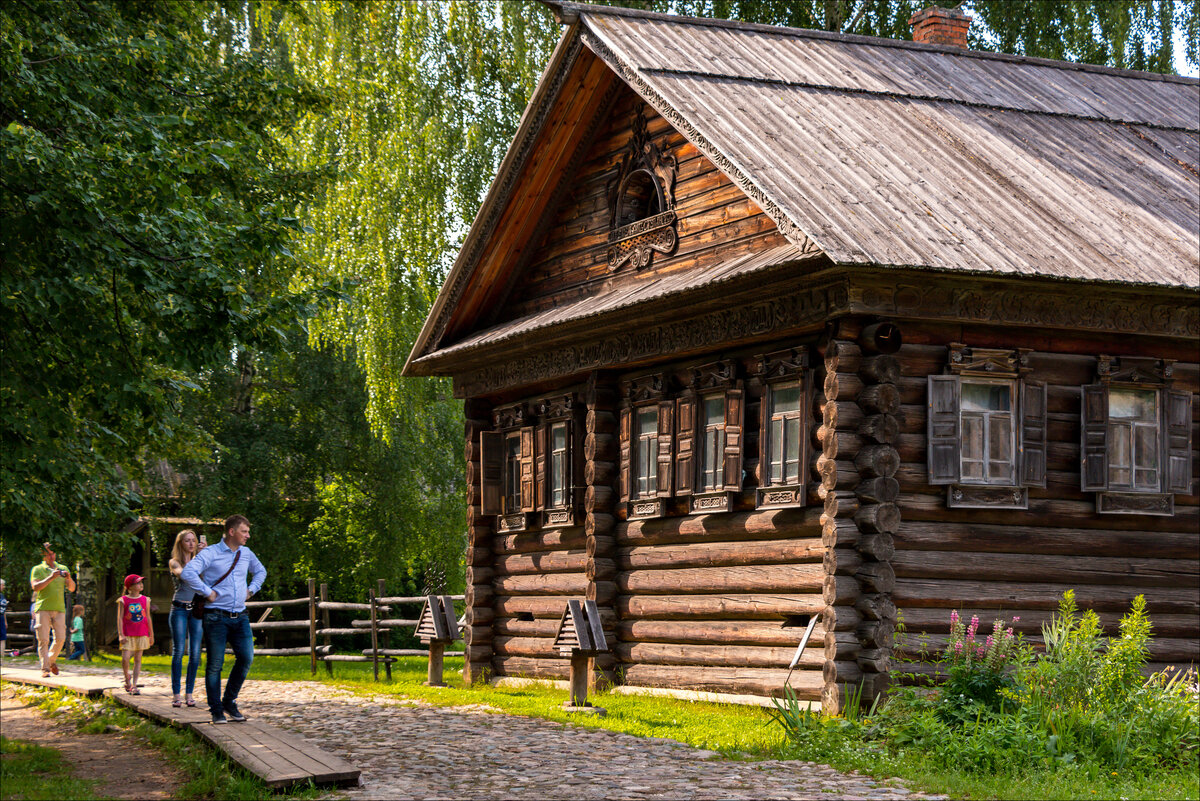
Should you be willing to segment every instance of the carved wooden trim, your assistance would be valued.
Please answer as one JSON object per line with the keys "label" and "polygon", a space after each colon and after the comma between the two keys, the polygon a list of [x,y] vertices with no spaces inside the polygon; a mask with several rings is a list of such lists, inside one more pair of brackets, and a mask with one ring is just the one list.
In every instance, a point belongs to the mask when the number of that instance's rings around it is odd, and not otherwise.
{"label": "carved wooden trim", "polygon": [[803,485],[780,485],[756,489],[756,508],[761,509],[784,508],[804,505],[806,499],[803,494],[804,489]]}
{"label": "carved wooden trim", "polygon": [[715,491],[717,492],[698,493],[688,496],[688,511],[693,514],[707,514],[733,511],[734,499],[737,493],[726,491]]}
{"label": "carved wooden trim", "polygon": [[496,515],[496,529],[500,532],[518,532],[527,530],[528,526],[527,514],[521,512],[504,515]]}
{"label": "carved wooden trim", "polygon": [[947,488],[947,508],[963,508],[968,509],[979,508],[1028,510],[1028,489],[1023,487],[1000,487],[977,485],[954,485]]}
{"label": "carved wooden trim", "polygon": [[733,387],[738,378],[739,363],[735,360],[723,360],[695,367],[691,372],[690,388],[698,392],[703,392],[718,389],[727,389]]}
{"label": "carved wooden trim", "polygon": [[588,370],[634,364],[657,357],[718,346],[728,346],[743,340],[819,323],[843,310],[847,302],[847,287],[843,280],[826,286],[806,290],[780,291],[773,298],[749,303],[733,303],[731,307],[680,322],[649,325],[629,332],[599,337],[591,341],[556,346],[543,352],[498,362],[480,369],[454,375],[456,397],[475,396],[560,378]]}
{"label": "carved wooden trim", "polygon": [[621,382],[622,405],[629,406],[652,401],[656,401],[664,399],[667,393],[667,376],[662,373],[655,373],[625,380]]}
{"label": "carved wooden trim", "polygon": [[585,29],[580,34],[588,47],[606,63],[662,116],[732,180],[741,190],[747,194],[777,226],[784,237],[804,253],[821,253],[821,248],[797,226],[795,222],[747,176],[745,172],[717,148],[714,144],[643,79],[640,74],[593,32]]}
{"label": "carved wooden trim", "polygon": [[792,348],[758,356],[754,360],[754,374],[764,382],[768,382],[798,378],[803,376],[804,372],[809,366],[809,355],[807,347]]}
{"label": "carved wooden trim", "polygon": [[660,498],[649,498],[627,502],[627,515],[629,519],[641,519],[663,517],[667,512],[667,504],[665,500]]}
{"label": "carved wooden trim", "polygon": [[1093,287],[1085,295],[1076,287],[1061,289],[1025,280],[958,279],[917,274],[902,276],[873,271],[856,273],[850,291],[851,313],[858,314],[981,323],[1020,327],[1050,328],[1194,338],[1200,336],[1200,306],[1184,301],[1184,296]]}
{"label": "carved wooden trim", "polygon": [[571,419],[577,407],[577,402],[574,393],[561,394],[536,401],[533,405],[536,414],[540,421],[546,422]]}
{"label": "carved wooden trim", "polygon": [[524,402],[500,407],[493,410],[492,418],[494,430],[501,431],[520,427],[526,425],[529,419],[528,410]]}
{"label": "carved wooden trim", "polygon": [[1136,514],[1160,516],[1172,516],[1174,512],[1174,495],[1169,493],[1098,492],[1096,498],[1096,511],[1100,514]]}
{"label": "carved wooden trim", "polygon": [[1026,348],[1008,349],[980,348],[968,346],[961,343],[949,343],[949,360],[946,373],[959,375],[1016,378],[1028,374],[1031,369],[1028,365],[1028,355],[1033,350]]}
{"label": "carved wooden trim", "polygon": [[1125,384],[1158,387],[1170,387],[1174,380],[1173,368],[1174,360],[1131,357],[1117,357],[1106,355],[1099,355],[1097,366],[1097,374],[1100,382],[1106,384]]}
{"label": "carved wooden trim", "polygon": [[[632,135],[608,191],[610,232],[608,238],[608,270],[613,273],[628,262],[638,271],[648,266],[655,252],[670,255],[678,244],[674,195],[678,162],[673,154],[663,152],[649,135],[643,107],[636,108],[632,123]],[[656,198],[657,214],[625,223],[622,219],[623,203],[630,180],[636,174],[644,174],[652,181]]]}

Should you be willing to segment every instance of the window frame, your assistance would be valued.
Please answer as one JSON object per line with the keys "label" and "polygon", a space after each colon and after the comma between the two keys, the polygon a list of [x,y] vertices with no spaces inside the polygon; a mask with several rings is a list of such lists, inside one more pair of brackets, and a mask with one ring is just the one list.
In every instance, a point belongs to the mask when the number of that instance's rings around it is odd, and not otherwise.
{"label": "window frame", "polygon": [[[810,366],[808,348],[797,347],[758,356],[755,361],[755,376],[761,388],[759,400],[758,462],[756,468],[757,487],[755,501],[756,508],[800,507],[806,505],[808,488],[811,479],[812,431],[815,420],[813,409],[814,373]],[[776,481],[771,474],[773,456],[779,448],[786,447],[786,436],[783,447],[776,443],[772,424],[776,417],[774,394],[776,390],[797,385],[800,391],[799,406],[794,415],[799,419],[798,445],[799,451],[796,480],[790,482],[786,473],[786,456],[781,463],[782,480]]]}
{"label": "window frame", "polygon": [[[628,519],[660,517],[668,513],[668,504],[674,489],[674,429],[675,401],[668,397],[668,377],[663,373],[653,373],[621,381],[621,401],[619,427],[619,472],[620,501]],[[657,430],[653,455],[655,461],[653,490],[648,486],[644,495],[637,487],[639,467],[639,440],[636,423],[638,413],[652,407],[656,408],[656,420]]]}

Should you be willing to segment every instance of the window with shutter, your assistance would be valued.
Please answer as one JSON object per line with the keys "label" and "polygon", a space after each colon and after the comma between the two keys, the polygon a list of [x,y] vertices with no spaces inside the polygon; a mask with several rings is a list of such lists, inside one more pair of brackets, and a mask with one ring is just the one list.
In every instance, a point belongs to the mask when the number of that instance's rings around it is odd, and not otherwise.
{"label": "window with shutter", "polygon": [[521,440],[520,431],[513,431],[504,436],[504,513],[509,514],[520,510],[521,502]]}
{"label": "window with shutter", "polygon": [[570,424],[566,420],[549,425],[549,441],[546,496],[546,507],[552,509],[566,508],[569,500],[570,475],[568,453],[569,432]]}
{"label": "window with shutter", "polygon": [[707,396],[701,400],[701,433],[699,453],[700,477],[698,492],[711,492],[724,487],[724,463],[725,441],[726,405],[724,396]]}
{"label": "window with shutter", "polygon": [[688,393],[676,401],[676,416],[675,489],[676,495],[691,495],[695,485],[696,457],[694,450],[697,402],[695,396]]}
{"label": "window with shutter", "polygon": [[724,399],[724,441],[722,465],[723,481],[723,489],[728,492],[740,492],[742,487],[742,472],[744,440],[744,389],[732,389],[726,392]]}
{"label": "window with shutter", "polygon": [[1097,511],[1103,514],[1173,515],[1175,493],[1191,493],[1191,393],[1172,389],[1172,361],[1100,356],[1098,367],[1100,382],[1082,387],[1082,428],[1081,485],[1084,491],[1096,491]]}
{"label": "window with shutter", "polygon": [[544,424],[536,427],[534,448],[535,476],[534,505],[536,511],[546,508],[549,498],[549,486],[550,478],[548,468],[550,459],[549,450],[549,427]]}
{"label": "window with shutter", "polygon": [[660,498],[666,498],[672,496],[673,484],[674,462],[673,446],[674,442],[674,423],[675,405],[673,401],[659,401],[658,408],[657,461],[655,495]]}
{"label": "window with shutter", "polygon": [[927,459],[930,483],[934,485],[956,484],[960,479],[959,380],[958,376],[932,375],[928,377],[927,447],[928,451]]}
{"label": "window with shutter", "polygon": [[632,433],[632,426],[633,410],[627,406],[620,410],[619,417],[619,487],[621,501],[625,503],[631,500],[633,492]]}
{"label": "window with shutter", "polygon": [[658,462],[659,409],[657,405],[639,407],[635,410],[634,433],[633,472],[634,477],[632,498],[656,497],[658,488],[657,474]]}
{"label": "window with shutter", "polygon": [[1046,488],[1046,443],[1047,421],[1046,386],[1044,382],[1023,380],[1021,384],[1020,407],[1021,432],[1020,473],[1022,486]]}
{"label": "window with shutter", "polygon": [[666,499],[673,495],[675,401],[665,399],[666,375],[659,373],[641,376],[623,381],[623,406],[621,414],[621,479],[622,497],[629,518],[659,517],[667,513]]}
{"label": "window with shutter", "polygon": [[504,493],[504,463],[505,459],[504,448],[505,440],[504,435],[498,432],[482,431],[480,435],[480,489],[481,513],[485,515],[498,515],[503,513]]}
{"label": "window with shutter", "polygon": [[762,383],[759,411],[757,489],[756,504],[758,508],[773,508],[804,505],[809,454],[808,445],[811,422],[811,372],[808,368],[807,350],[798,348],[757,357],[755,372]]}

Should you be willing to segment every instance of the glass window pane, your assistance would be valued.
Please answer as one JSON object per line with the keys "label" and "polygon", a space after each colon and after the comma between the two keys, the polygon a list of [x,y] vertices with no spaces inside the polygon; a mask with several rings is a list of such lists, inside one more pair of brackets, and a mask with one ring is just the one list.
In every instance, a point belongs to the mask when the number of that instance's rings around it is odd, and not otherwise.
{"label": "glass window pane", "polygon": [[989,458],[993,460],[1012,461],[1012,430],[1011,419],[1006,416],[992,415],[989,421]]}
{"label": "glass window pane", "polygon": [[788,417],[786,421],[786,432],[784,440],[786,448],[786,459],[785,482],[790,483],[795,483],[799,481],[800,472],[800,419],[798,415]]}
{"label": "glass window pane", "polygon": [[969,460],[980,460],[984,459],[983,417],[978,415],[963,415],[961,423],[962,429],[962,458],[964,463]]}
{"label": "glass window pane", "polygon": [[1139,425],[1134,427],[1134,441],[1133,454],[1135,467],[1153,469],[1158,468],[1158,430],[1152,426]]}
{"label": "glass window pane", "polygon": [[1132,444],[1132,435],[1131,426],[1127,424],[1110,425],[1109,432],[1109,482],[1112,487],[1132,487],[1132,474],[1131,470],[1132,458],[1131,450]]}
{"label": "glass window pane", "polygon": [[772,392],[772,414],[779,414],[791,411],[799,411],[801,392],[799,385],[785,385],[783,386],[775,387]]}
{"label": "glass window pane", "polygon": [[636,437],[641,438],[647,436],[657,436],[657,431],[658,411],[657,407],[648,407],[638,409],[637,414],[637,430]]}
{"label": "glass window pane", "polygon": [[565,424],[559,424],[552,427],[552,451],[563,451],[566,447],[566,428]]}
{"label": "glass window pane", "polygon": [[722,395],[704,399],[705,428],[710,428],[716,426],[723,426],[724,420],[725,403]]}
{"label": "glass window pane", "polygon": [[1128,389],[1119,389],[1115,388],[1110,390],[1109,397],[1109,413],[1110,419],[1127,419],[1153,423],[1156,422],[1156,392],[1152,390]]}
{"label": "glass window pane", "polygon": [[771,421],[770,429],[769,468],[769,480],[772,485],[782,483],[783,465],[783,422],[780,418]]}
{"label": "glass window pane", "polygon": [[988,384],[963,382],[961,386],[961,408],[965,411],[1010,411],[1011,397],[1011,387],[1006,384]]}

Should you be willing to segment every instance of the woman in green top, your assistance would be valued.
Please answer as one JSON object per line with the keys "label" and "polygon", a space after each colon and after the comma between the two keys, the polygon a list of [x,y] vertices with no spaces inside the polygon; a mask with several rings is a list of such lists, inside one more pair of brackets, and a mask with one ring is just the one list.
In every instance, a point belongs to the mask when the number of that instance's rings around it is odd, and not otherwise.
{"label": "woman in green top", "polygon": [[70,628],[71,640],[73,649],[68,658],[70,660],[80,659],[85,656],[85,651],[83,629],[83,617],[84,607],[79,604],[75,604],[72,609],[73,620]]}

